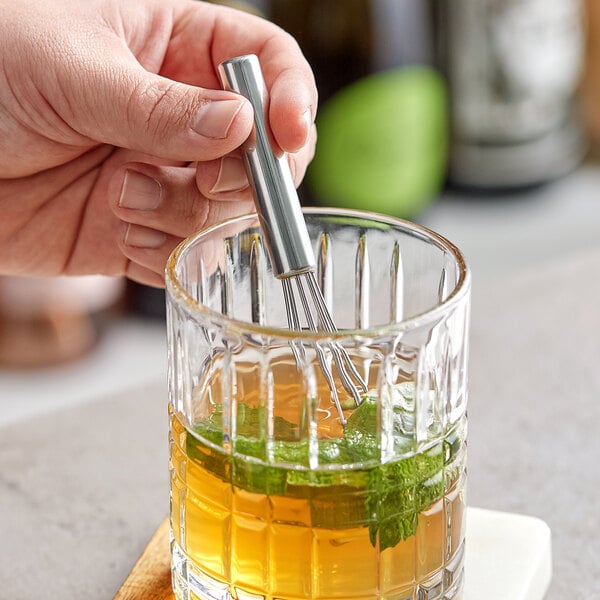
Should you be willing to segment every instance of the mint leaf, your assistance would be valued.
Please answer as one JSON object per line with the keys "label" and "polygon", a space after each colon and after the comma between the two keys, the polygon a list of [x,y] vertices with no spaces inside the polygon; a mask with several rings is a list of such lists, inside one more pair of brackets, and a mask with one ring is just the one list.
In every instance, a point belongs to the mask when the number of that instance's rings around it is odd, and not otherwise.
{"label": "mint leaf", "polygon": [[253,462],[239,455],[233,455],[232,460],[232,476],[231,480],[233,485],[254,493],[283,496],[286,489],[286,477],[287,469],[275,466],[270,466],[260,462]]}
{"label": "mint leaf", "polygon": [[373,470],[367,491],[367,511],[373,517],[369,525],[370,541],[375,545],[379,535],[379,546],[382,551],[415,534],[418,521],[418,514],[443,496],[443,480],[442,475],[443,457],[440,444],[424,453],[411,456],[395,462],[385,463]]}
{"label": "mint leaf", "polygon": [[[341,529],[363,523],[368,526],[371,543],[384,550],[413,535],[416,530],[419,513],[441,498],[443,491],[443,465],[449,463],[461,447],[461,436],[456,432],[445,441],[427,450],[393,462],[380,464],[381,448],[376,431],[378,400],[369,393],[348,418],[344,437],[319,440],[317,448],[318,469],[308,469],[309,445],[308,440],[298,440],[298,427],[280,417],[274,418],[275,440],[267,450],[266,433],[260,431],[266,420],[265,407],[238,406],[235,438],[231,454],[223,451],[223,416],[219,406],[207,419],[193,427],[195,435],[187,435],[187,451],[190,458],[218,477],[250,492],[309,499],[311,509],[311,521],[314,527]],[[407,416],[394,404],[394,431],[400,440],[404,436],[401,421]],[[408,453],[414,445],[410,438],[405,438]],[[349,464],[364,465],[364,468],[342,468]],[[218,447],[211,449],[201,439]],[[268,453],[276,465],[268,464]],[[405,394],[402,401],[410,400]]]}

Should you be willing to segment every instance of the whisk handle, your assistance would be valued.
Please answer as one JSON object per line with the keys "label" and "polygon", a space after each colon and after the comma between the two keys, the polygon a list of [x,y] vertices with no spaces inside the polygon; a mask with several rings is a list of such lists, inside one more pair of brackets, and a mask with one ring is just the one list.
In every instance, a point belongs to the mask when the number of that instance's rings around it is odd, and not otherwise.
{"label": "whisk handle", "polygon": [[297,194],[285,153],[278,157],[274,153],[270,141],[267,115],[268,107],[268,95],[257,55],[244,55],[220,63],[218,71],[223,88],[239,93],[250,101],[254,110],[254,130],[242,147],[245,166],[253,192],[255,204],[275,276],[281,279],[315,270],[315,258]]}

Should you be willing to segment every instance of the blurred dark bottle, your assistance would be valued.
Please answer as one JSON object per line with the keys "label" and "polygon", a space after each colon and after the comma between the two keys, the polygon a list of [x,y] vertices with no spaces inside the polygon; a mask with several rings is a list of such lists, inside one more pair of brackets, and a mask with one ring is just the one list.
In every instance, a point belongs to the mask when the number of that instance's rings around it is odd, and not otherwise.
{"label": "blurred dark bottle", "polygon": [[431,8],[428,0],[264,0],[255,3],[263,14],[295,37],[314,71],[319,94],[317,125],[319,136],[315,158],[310,166],[302,190],[303,200],[329,205],[372,210],[412,218],[437,196],[444,181],[447,157],[447,99],[444,80],[433,67],[434,53]]}
{"label": "blurred dark bottle", "polygon": [[264,0],[260,3],[266,16],[296,37],[315,74],[321,104],[343,87],[374,72],[409,65],[431,65],[434,59],[431,22],[427,0]]}
{"label": "blurred dark bottle", "polygon": [[577,122],[574,100],[582,69],[584,50],[583,8],[579,0],[436,0],[436,38],[439,44],[439,59],[449,81],[451,104],[451,136],[449,177],[454,184],[487,189],[507,189],[533,185],[552,180],[572,170],[581,160],[585,150],[585,142]]}
{"label": "blurred dark bottle", "polygon": [[131,280],[127,280],[125,295],[125,304],[126,312],[135,317],[152,320],[163,321],[166,317],[166,301],[164,289],[151,287]]}

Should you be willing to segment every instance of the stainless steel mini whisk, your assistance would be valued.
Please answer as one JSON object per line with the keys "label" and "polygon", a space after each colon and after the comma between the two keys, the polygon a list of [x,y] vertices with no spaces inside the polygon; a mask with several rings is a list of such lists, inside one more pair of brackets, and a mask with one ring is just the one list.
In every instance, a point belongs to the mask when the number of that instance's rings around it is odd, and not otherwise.
{"label": "stainless steel mini whisk", "polygon": [[[295,283],[308,326],[311,330],[335,333],[337,329],[318,284],[315,274],[316,263],[307,228],[285,154],[279,157],[275,156],[269,139],[265,110],[268,105],[266,88],[257,55],[244,55],[225,61],[219,67],[219,74],[223,88],[239,93],[250,101],[254,109],[254,130],[243,147],[244,162],[253,193],[259,219],[274,275],[282,282],[287,318],[290,329],[299,330],[301,326],[293,289]],[[314,344],[318,362],[330,389],[341,420],[345,422],[327,350],[332,358],[342,385],[354,399],[357,405],[361,403],[361,391],[367,392],[366,383],[352,362],[346,350],[339,343],[331,342]],[[301,343],[291,344],[297,363],[301,364],[305,358],[305,348]]]}

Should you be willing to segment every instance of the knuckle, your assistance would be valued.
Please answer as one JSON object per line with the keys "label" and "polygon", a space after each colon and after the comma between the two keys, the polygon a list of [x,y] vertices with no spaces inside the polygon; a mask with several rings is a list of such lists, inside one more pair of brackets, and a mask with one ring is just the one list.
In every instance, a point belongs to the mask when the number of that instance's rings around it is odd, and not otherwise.
{"label": "knuckle", "polygon": [[211,201],[205,198],[195,198],[190,204],[186,216],[185,214],[186,220],[190,225],[192,230],[198,231],[204,228],[210,223],[211,212]]}
{"label": "knuckle", "polygon": [[177,83],[165,81],[157,85],[153,82],[140,82],[134,86],[131,92],[128,104],[128,115],[131,121],[139,122],[141,129],[146,135],[159,141],[163,141],[172,134],[172,130],[183,125],[189,118],[191,111],[184,98],[178,91]]}

